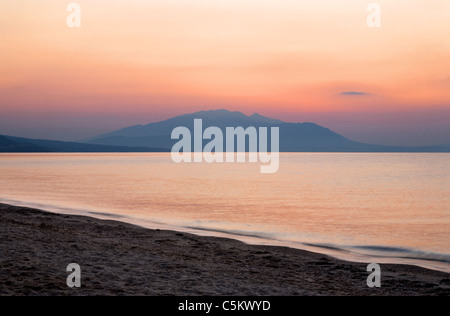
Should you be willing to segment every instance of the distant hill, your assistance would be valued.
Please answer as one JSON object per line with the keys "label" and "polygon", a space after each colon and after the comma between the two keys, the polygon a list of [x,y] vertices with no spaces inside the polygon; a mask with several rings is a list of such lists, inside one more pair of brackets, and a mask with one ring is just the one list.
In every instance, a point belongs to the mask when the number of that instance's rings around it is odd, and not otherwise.
{"label": "distant hill", "polygon": [[145,125],[137,125],[118,130],[113,132],[97,136],[87,140],[88,143],[98,143],[98,140],[117,136],[131,138],[131,137],[168,136],[169,140],[173,129],[179,126],[185,126],[191,129],[193,128],[194,119],[203,119],[203,123],[205,127],[210,126],[214,126],[219,127],[224,130],[226,127],[237,126],[247,127],[250,126],[269,126],[284,124],[283,121],[271,119],[257,114],[251,116],[247,116],[239,112],[233,112],[225,110],[216,110],[212,111],[204,111],[177,116],[160,122],[152,123]]}
{"label": "distant hill", "polygon": [[88,139],[84,142],[91,144],[114,146],[133,146],[171,149],[175,141],[170,136],[173,129],[180,126],[185,126],[193,132],[194,119],[202,119],[204,129],[210,126],[220,127],[224,132],[226,127],[236,127],[241,126],[245,128],[250,126],[259,127],[280,127],[280,152],[287,152],[450,152],[450,146],[427,146],[417,147],[372,145],[352,141],[326,128],[313,123],[289,123],[256,114],[249,116],[239,112],[233,112],[225,110],[215,110],[213,111],[203,111],[174,117],[164,121],[142,125],[132,126]]}
{"label": "distant hill", "polygon": [[127,146],[108,146],[102,145],[71,142],[67,142],[47,140],[30,139],[10,136],[0,136],[0,152],[7,153],[45,153],[49,152],[66,153],[72,153],[79,152],[83,153],[118,152],[157,152],[168,151],[163,148],[133,147]]}
{"label": "distant hill", "polygon": [[19,153],[36,152],[50,152],[47,148],[34,144],[26,142],[16,141],[15,141],[4,136],[0,136],[0,153],[3,152],[15,152]]}
{"label": "distant hill", "polygon": [[190,129],[193,135],[194,119],[203,119],[203,129],[212,126],[220,127],[224,132],[226,127],[280,127],[280,152],[446,152],[450,152],[450,144],[439,146],[426,146],[416,147],[372,145],[352,141],[326,128],[313,123],[289,123],[256,114],[249,116],[239,112],[233,112],[225,110],[216,110],[214,111],[204,111],[174,117],[164,121],[142,125],[133,126],[94,137],[82,142],[68,142],[48,140],[32,139],[0,135],[0,152],[22,153],[33,152],[41,153],[52,152],[82,153],[109,152],[168,152],[177,141],[171,139],[172,130],[177,127],[184,126]]}

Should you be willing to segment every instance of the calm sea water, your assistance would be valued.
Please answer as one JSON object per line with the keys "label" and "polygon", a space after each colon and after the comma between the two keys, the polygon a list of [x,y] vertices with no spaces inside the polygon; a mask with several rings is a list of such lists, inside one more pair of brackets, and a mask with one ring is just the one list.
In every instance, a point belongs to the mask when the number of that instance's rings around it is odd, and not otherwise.
{"label": "calm sea water", "polygon": [[174,164],[168,154],[0,154],[0,202],[35,207],[62,213],[81,214],[124,221],[151,228],[174,229],[205,235],[227,236],[256,244],[283,245],[321,252],[348,260],[383,263],[407,263],[450,272],[450,154],[281,154],[279,172],[275,174],[260,174],[260,164]]}

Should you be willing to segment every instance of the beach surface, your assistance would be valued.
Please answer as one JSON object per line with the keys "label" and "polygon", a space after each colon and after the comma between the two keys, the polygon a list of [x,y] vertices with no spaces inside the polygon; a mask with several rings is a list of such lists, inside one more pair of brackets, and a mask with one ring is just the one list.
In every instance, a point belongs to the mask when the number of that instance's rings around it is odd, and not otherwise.
{"label": "beach surface", "polygon": [[[0,295],[189,295],[287,296],[310,295],[432,295],[450,296],[450,274],[406,265],[382,265],[381,288],[368,288],[366,281],[370,273],[366,271],[367,263],[355,263],[338,260],[324,255],[291,248],[249,245],[235,240],[213,237],[203,237],[179,232],[147,229],[120,222],[103,220],[88,217],[56,214],[28,208],[0,204]],[[81,268],[81,288],[69,288],[65,281],[70,274],[66,269],[70,263],[77,263]]]}

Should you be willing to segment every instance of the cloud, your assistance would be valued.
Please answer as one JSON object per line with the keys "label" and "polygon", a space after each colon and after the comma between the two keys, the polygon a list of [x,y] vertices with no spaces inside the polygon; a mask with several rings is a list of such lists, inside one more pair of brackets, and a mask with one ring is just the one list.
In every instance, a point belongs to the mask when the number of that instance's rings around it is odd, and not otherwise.
{"label": "cloud", "polygon": [[362,96],[371,95],[368,93],[362,92],[350,91],[348,92],[341,92],[340,95],[351,96]]}

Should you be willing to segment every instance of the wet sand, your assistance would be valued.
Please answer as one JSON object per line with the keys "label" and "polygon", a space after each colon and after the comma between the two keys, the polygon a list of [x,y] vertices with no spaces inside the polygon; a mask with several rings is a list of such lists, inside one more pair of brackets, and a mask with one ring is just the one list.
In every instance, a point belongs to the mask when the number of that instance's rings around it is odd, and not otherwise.
{"label": "wet sand", "polygon": [[[55,214],[33,209],[0,204],[0,295],[193,295],[284,296],[311,295],[450,295],[450,274],[404,265],[382,265],[381,288],[368,288],[366,282],[369,274],[366,270],[367,264],[346,262],[323,255],[290,248],[248,245],[235,240],[212,237],[202,237],[173,231],[151,230],[119,222],[101,220],[89,217]],[[66,283],[67,275],[66,268],[71,262],[81,265],[81,288],[69,288]]]}

